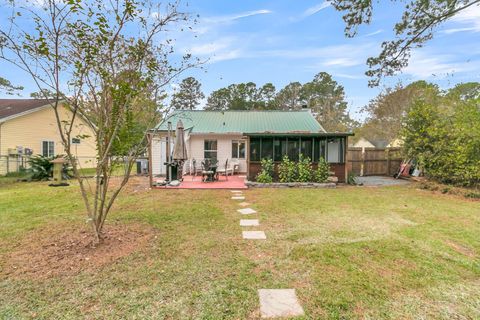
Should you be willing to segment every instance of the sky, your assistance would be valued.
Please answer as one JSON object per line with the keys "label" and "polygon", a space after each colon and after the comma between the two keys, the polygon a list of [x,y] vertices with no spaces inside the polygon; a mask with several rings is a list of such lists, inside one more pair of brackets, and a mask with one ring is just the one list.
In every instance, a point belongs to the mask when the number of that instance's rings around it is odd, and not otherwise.
{"label": "sky", "polygon": [[[179,54],[190,53],[206,61],[202,69],[192,69],[183,74],[177,81],[192,75],[201,82],[203,91],[207,97],[213,91],[231,84],[251,81],[260,86],[268,82],[274,83],[278,91],[293,80],[304,83],[312,80],[315,74],[324,71],[330,73],[338,83],[344,86],[351,115],[358,120],[366,116],[358,111],[379,93],[382,87],[392,86],[400,81],[405,84],[422,79],[436,83],[443,89],[461,82],[480,81],[480,6],[476,6],[460,14],[438,28],[433,39],[422,48],[413,51],[409,66],[400,74],[384,80],[379,88],[368,88],[368,79],[364,74],[367,69],[366,58],[379,54],[381,42],[394,39],[393,26],[399,19],[401,12],[399,5],[386,1],[376,4],[373,22],[368,26],[362,26],[356,38],[346,38],[344,34],[344,23],[340,14],[327,1],[302,0],[248,0],[236,1],[214,0],[189,0],[186,9],[193,16],[200,15],[191,32],[184,32],[177,35],[176,48]],[[35,89],[15,68],[0,62],[0,75],[7,78],[16,84],[24,84],[27,88],[20,94],[26,97]],[[176,85],[172,84],[169,90],[174,90]]]}

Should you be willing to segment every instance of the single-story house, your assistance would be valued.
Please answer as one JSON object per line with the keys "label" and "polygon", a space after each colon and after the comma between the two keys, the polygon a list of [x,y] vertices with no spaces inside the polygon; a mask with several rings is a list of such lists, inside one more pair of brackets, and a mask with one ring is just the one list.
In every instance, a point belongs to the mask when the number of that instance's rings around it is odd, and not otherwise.
{"label": "single-story house", "polygon": [[321,156],[330,163],[331,168],[341,183],[345,180],[347,167],[345,164],[348,140],[352,133],[326,132],[309,110],[293,111],[226,111],[180,110],[175,112],[160,123],[149,132],[149,142],[150,174],[154,177],[166,174],[168,123],[175,130],[177,122],[181,120],[185,129],[185,142],[189,160],[195,159],[198,164],[208,158],[217,160],[222,164],[227,159],[238,164],[239,172],[246,174],[249,180],[254,180],[261,168],[261,159],[270,157],[275,163],[279,163],[286,154],[291,160],[297,160],[300,154],[310,157],[314,168]]}
{"label": "single-story house", "polygon": [[[20,159],[25,159],[31,155],[40,154],[44,156],[54,156],[64,154],[64,149],[58,129],[57,123],[54,111],[48,101],[43,99],[0,99],[0,174],[4,174],[10,171],[15,171]],[[72,143],[72,147],[81,167],[95,167],[96,147],[93,130],[81,117],[77,116],[73,128]],[[62,107],[61,119],[66,120],[71,119],[71,112],[67,107]]]}

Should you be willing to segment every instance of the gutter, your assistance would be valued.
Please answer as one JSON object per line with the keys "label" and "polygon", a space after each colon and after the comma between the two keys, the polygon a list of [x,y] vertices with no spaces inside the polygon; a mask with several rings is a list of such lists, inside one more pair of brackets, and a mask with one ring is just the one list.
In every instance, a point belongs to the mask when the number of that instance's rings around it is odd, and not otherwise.
{"label": "gutter", "polygon": [[270,137],[287,136],[285,137],[294,136],[319,137],[343,137],[354,136],[354,132],[342,132],[344,133],[326,132],[322,133],[316,132],[294,132],[280,133],[266,132],[264,133],[243,133],[243,135],[251,137]]}

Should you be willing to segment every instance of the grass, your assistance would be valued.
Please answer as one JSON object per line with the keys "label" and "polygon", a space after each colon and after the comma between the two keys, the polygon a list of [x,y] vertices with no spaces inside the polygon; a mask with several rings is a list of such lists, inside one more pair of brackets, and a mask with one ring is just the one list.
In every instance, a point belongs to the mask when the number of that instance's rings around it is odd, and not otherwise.
{"label": "grass", "polygon": [[[422,318],[445,319],[474,319],[480,317],[480,206],[478,202],[403,186],[380,188],[346,187],[332,190],[258,189],[245,191],[247,199],[259,213],[261,227],[250,229],[265,230],[267,241],[251,242],[242,241],[237,204],[230,199],[230,191],[214,190],[147,190],[130,188],[122,195],[107,223],[144,223],[158,229],[158,236],[147,250],[135,253],[101,269],[98,273],[84,272],[77,275],[38,280],[9,278],[0,271],[0,318],[95,318],[242,319],[257,318],[259,305],[256,290],[260,288],[295,288],[306,313],[305,319],[415,319]],[[0,262],[26,235],[50,224],[53,228],[66,222],[84,227],[84,211],[76,187],[50,188],[44,183],[16,183],[0,186]]]}

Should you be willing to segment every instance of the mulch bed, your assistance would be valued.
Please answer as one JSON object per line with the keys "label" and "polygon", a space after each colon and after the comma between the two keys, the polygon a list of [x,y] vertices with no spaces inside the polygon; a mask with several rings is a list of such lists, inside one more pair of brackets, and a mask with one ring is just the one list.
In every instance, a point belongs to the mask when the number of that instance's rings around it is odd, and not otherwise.
{"label": "mulch bed", "polygon": [[47,227],[35,230],[22,239],[10,253],[3,257],[2,273],[8,277],[23,278],[31,278],[35,279],[74,275],[84,271],[98,270],[99,268],[113,263],[119,259],[137,251],[144,249],[156,236],[156,231],[149,226],[138,224],[121,225],[105,224],[102,243],[94,244],[92,232],[85,226],[80,227],[66,226]]}

